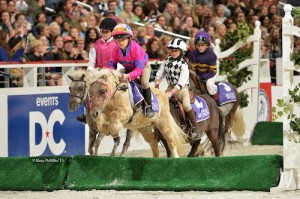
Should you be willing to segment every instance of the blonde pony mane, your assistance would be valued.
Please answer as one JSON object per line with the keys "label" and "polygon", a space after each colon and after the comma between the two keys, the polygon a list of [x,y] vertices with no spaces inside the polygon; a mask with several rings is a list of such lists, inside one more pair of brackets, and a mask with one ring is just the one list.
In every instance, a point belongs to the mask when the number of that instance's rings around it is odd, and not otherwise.
{"label": "blonde pony mane", "polygon": [[71,75],[73,79],[80,79],[84,73],[85,76],[87,76],[87,71],[85,70],[80,70],[82,69],[74,71]]}
{"label": "blonde pony mane", "polygon": [[88,72],[86,77],[85,79],[87,87],[90,88],[91,84],[98,80],[105,82],[107,82],[112,85],[112,83],[116,82],[119,83],[118,75],[119,77],[120,73],[118,71],[114,70],[104,69],[100,69],[102,70],[96,70]]}

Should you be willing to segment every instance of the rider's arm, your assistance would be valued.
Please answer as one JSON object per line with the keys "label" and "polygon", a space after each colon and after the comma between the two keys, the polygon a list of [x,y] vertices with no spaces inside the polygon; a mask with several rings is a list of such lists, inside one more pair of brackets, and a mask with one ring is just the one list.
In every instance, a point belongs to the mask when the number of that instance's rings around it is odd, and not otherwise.
{"label": "rider's arm", "polygon": [[92,48],[89,53],[89,57],[88,70],[93,70],[95,68],[96,60],[96,52],[95,48]]}
{"label": "rider's arm", "polygon": [[115,49],[112,49],[110,60],[108,64],[108,68],[113,69],[117,69],[118,57],[117,59],[118,53],[120,50],[118,46],[117,46],[115,47],[113,48]]}
{"label": "rider's arm", "polygon": [[161,81],[165,75],[166,74],[165,67],[165,62],[162,62],[156,74],[156,75],[155,79],[159,79]]}
{"label": "rider's arm", "polygon": [[189,72],[188,65],[187,63],[183,63],[181,67],[181,70],[179,78],[176,86],[175,87],[179,90],[180,90],[185,86],[188,84],[189,80]]}
{"label": "rider's arm", "polygon": [[[134,60],[134,65],[135,69],[129,73],[129,76],[130,80],[134,80],[142,74],[145,66],[148,64],[148,56],[139,45],[140,44],[132,44],[130,49],[131,51],[129,54],[130,59],[133,60]],[[135,45],[137,46],[134,46]]]}

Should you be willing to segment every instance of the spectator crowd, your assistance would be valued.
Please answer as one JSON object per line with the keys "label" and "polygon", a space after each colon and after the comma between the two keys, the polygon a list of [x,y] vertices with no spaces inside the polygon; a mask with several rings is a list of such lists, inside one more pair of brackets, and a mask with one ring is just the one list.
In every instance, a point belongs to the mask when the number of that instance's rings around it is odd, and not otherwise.
{"label": "spectator crowd", "polygon": [[[81,0],[82,3],[72,0],[0,0],[0,62],[19,62],[24,63],[34,61],[89,60],[89,51],[101,36],[99,25],[104,18],[113,18],[119,23],[129,24],[133,31],[133,39],[143,47],[150,59],[166,59],[169,54],[167,46],[173,37],[153,29],[161,29],[191,38],[187,42],[188,52],[194,49],[194,38],[196,33],[201,30],[207,31],[213,41],[224,38],[227,32],[236,31],[237,23],[244,22],[253,27],[257,20],[261,22],[261,57],[270,60],[271,77],[275,77],[276,67],[276,58],[282,57],[281,26],[282,17],[279,11],[279,0]],[[61,85],[61,67],[49,67],[44,69],[45,78],[48,86]],[[140,27],[136,22],[145,25]],[[20,71],[15,69],[11,72]]]}

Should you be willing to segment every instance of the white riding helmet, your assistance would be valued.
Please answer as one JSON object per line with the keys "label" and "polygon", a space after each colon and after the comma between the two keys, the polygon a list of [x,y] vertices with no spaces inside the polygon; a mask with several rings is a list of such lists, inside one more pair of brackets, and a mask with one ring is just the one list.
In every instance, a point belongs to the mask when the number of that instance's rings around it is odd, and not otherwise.
{"label": "white riding helmet", "polygon": [[174,49],[181,49],[184,53],[187,49],[187,46],[185,42],[181,39],[177,38],[173,39],[169,42],[169,43],[167,47],[167,48]]}

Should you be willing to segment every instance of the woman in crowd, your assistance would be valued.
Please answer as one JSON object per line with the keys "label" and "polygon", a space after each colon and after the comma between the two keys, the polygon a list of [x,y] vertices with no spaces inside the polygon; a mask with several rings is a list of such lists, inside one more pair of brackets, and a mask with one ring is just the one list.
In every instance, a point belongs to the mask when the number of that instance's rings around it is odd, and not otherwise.
{"label": "woman in crowd", "polygon": [[101,37],[100,32],[99,33],[98,28],[92,27],[91,27],[87,29],[85,38],[85,42],[84,49],[87,50],[87,49],[89,45],[89,44],[93,42],[94,43]]}

